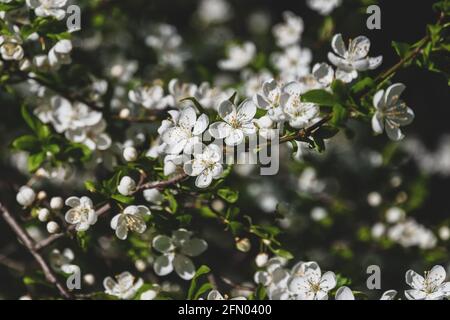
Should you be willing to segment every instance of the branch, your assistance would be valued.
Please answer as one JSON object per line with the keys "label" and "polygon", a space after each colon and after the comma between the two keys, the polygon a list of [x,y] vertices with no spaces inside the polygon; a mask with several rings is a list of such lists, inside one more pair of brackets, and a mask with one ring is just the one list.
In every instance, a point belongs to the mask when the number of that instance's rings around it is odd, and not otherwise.
{"label": "branch", "polygon": [[147,189],[160,189],[178,183],[182,181],[188,177],[188,175],[183,173],[176,176],[168,180],[164,181],[150,182],[138,185],[134,193],[136,193],[142,190]]}
{"label": "branch", "polygon": [[36,250],[34,241],[30,237],[26,232],[17,222],[4,205],[0,202],[0,209],[2,216],[6,222],[16,234],[23,244],[38,263],[44,273],[46,280],[57,288],[61,296],[66,299],[71,299],[72,296],[66,289],[58,280],[53,272],[44,259],[40,253]]}

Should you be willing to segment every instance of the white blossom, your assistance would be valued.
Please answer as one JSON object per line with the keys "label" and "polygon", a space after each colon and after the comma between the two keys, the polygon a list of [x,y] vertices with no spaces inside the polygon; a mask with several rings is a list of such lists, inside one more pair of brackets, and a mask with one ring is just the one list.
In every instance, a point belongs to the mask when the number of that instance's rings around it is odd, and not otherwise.
{"label": "white blossom", "polygon": [[342,1],[343,0],[308,0],[307,3],[310,8],[320,13],[320,14],[325,16],[330,14],[333,10],[341,5]]}
{"label": "white blossom", "polygon": [[240,70],[248,65],[253,59],[256,53],[256,49],[255,45],[251,42],[246,42],[241,45],[233,45],[228,48],[227,55],[227,59],[218,61],[218,65],[220,69],[234,71]]}
{"label": "white blossom", "polygon": [[222,23],[226,21],[231,17],[232,13],[232,9],[230,5],[227,1],[223,0],[201,0],[198,8],[197,13],[201,21],[206,24],[217,24]]}
{"label": "white blossom", "polygon": [[134,103],[141,105],[145,108],[151,110],[161,110],[165,108],[169,103],[169,99],[164,95],[164,91],[162,87],[158,85],[152,86],[142,86],[130,91],[128,95],[130,100]]}
{"label": "white blossom", "polygon": [[179,115],[172,114],[172,119],[175,124],[175,126],[168,129],[162,134],[162,139],[167,145],[166,152],[170,154],[178,154],[183,151],[183,152],[188,154],[192,153],[194,145],[202,141],[201,136],[208,126],[209,122],[208,118],[204,113],[197,118],[197,117],[194,107],[187,107],[180,112]]}
{"label": "white blossom", "polygon": [[143,206],[136,206],[132,205],[125,208],[122,212],[118,214],[113,217],[110,224],[112,229],[115,230],[116,235],[119,239],[124,240],[127,238],[129,231],[140,233],[144,233],[147,228],[145,221],[145,216],[152,214],[147,207]]}
{"label": "white blossom", "polygon": [[51,209],[55,210],[59,210],[63,208],[64,204],[64,202],[63,198],[59,197],[52,197],[50,201],[50,205]]}
{"label": "white blossom", "polygon": [[36,16],[41,17],[53,17],[60,21],[65,18],[66,12],[64,8],[67,4],[67,0],[26,0],[27,5],[35,11]]}
{"label": "white blossom", "polygon": [[46,228],[48,232],[48,233],[52,234],[57,233],[60,229],[60,228],[58,223],[54,221],[51,221],[47,223]]}
{"label": "white blossom", "polygon": [[223,168],[221,162],[222,156],[222,152],[221,148],[214,144],[211,144],[207,146],[202,148],[202,151],[194,152],[194,159],[189,161],[184,164],[184,170],[186,174],[193,177],[197,177],[195,183],[198,188],[206,188],[212,183],[213,179],[219,179],[223,172]]}
{"label": "white blossom", "polygon": [[123,157],[127,162],[131,162],[135,161],[138,157],[138,153],[136,149],[133,147],[126,147],[123,151]]}
{"label": "white blossom", "polygon": [[370,46],[370,40],[364,36],[359,36],[349,41],[349,45],[347,49],[341,34],[336,34],[332,40],[332,46],[334,53],[330,52],[328,54],[328,59],[338,68],[336,72],[336,78],[337,78],[345,82],[349,82],[358,77],[358,72],[361,71],[372,70],[378,68],[382,62],[382,55],[374,58],[368,57]]}
{"label": "white blossom", "polygon": [[22,60],[24,56],[24,51],[22,45],[23,43],[20,37],[16,35],[6,36],[8,35],[1,35],[0,38],[0,51],[2,58],[6,61],[14,60],[19,61],[17,60]]}
{"label": "white blossom", "polygon": [[40,208],[38,212],[38,220],[42,222],[47,222],[49,220],[50,216],[50,211],[46,208]]}
{"label": "white blossom", "polygon": [[70,40],[68,40],[64,39],[59,41],[49,50],[48,57],[48,62],[51,67],[56,68],[60,67],[62,65],[71,63],[71,59],[70,54],[72,50],[72,44]]}
{"label": "white blossom", "polygon": [[355,300],[355,298],[351,289],[345,286],[338,288],[336,292],[335,300]]}
{"label": "white blossom", "polygon": [[280,76],[283,81],[286,82],[297,80],[300,77],[308,75],[310,71],[310,64],[312,60],[312,54],[310,49],[306,48],[302,48],[297,45],[287,47],[282,53],[276,52],[271,56],[272,62],[277,70],[280,72]]}
{"label": "white blossom", "polygon": [[19,204],[25,207],[28,207],[32,205],[36,198],[36,194],[34,190],[31,188],[27,186],[22,186],[16,196],[16,199]]}
{"label": "white blossom", "polygon": [[282,88],[280,83],[273,79],[266,81],[263,85],[261,94],[257,94],[254,98],[254,100],[259,108],[267,110],[267,114],[271,120],[276,122],[280,122],[285,120],[285,115],[280,104],[281,92]]}
{"label": "white blossom", "polygon": [[65,204],[73,209],[71,209],[66,212],[65,219],[67,223],[75,225],[77,231],[84,231],[88,230],[90,226],[95,224],[97,221],[97,214],[94,208],[92,200],[89,198],[84,196],[80,198],[76,197],[71,197],[65,200]]}
{"label": "white blossom", "polygon": [[139,279],[136,281],[135,277],[128,272],[123,272],[114,278],[110,277],[105,278],[103,284],[105,289],[105,293],[109,295],[115,296],[123,300],[129,300],[133,298],[137,294],[138,290],[142,287],[143,283],[143,279]]}
{"label": "white blossom", "polygon": [[322,275],[321,270],[317,263],[313,262],[303,264],[304,268],[303,274],[299,275],[293,275],[289,281],[288,287],[291,292],[297,296],[297,299],[304,300],[324,300],[328,299],[328,292],[336,286],[336,277],[334,273],[329,271]]}
{"label": "white blossom", "polygon": [[280,104],[283,109],[284,114],[285,114],[290,125],[294,128],[299,129],[307,127],[315,122],[319,121],[319,115],[320,111],[319,106],[312,103],[306,103],[301,101],[302,87],[299,83],[295,82],[291,82],[286,85],[282,88],[282,93],[280,101]]}
{"label": "white blossom", "polygon": [[402,84],[398,83],[390,86],[386,91],[382,90],[378,91],[375,95],[373,101],[376,111],[372,118],[372,127],[375,133],[381,134],[385,129],[389,139],[396,141],[403,139],[404,137],[399,127],[410,124],[414,119],[414,112],[404,102],[400,100],[400,96],[406,87]]}
{"label": "white blossom", "polygon": [[304,24],[302,18],[289,11],[283,12],[284,23],[279,24],[275,25],[273,29],[273,33],[275,37],[277,46],[284,48],[298,43],[300,41],[304,28]]}
{"label": "white blossom", "polygon": [[412,270],[408,270],[406,273],[406,283],[413,289],[406,290],[405,295],[408,300],[441,300],[446,296],[450,295],[450,282],[445,282],[446,276],[446,271],[442,266],[438,265],[433,267],[430,271],[425,273],[425,277],[418,274]]}
{"label": "white blossom", "polygon": [[123,176],[125,177],[122,177],[117,188],[118,192],[123,195],[126,196],[127,196],[131,195],[134,191],[136,187],[136,183],[132,178],[128,176]]}
{"label": "white blossom", "polygon": [[176,273],[184,280],[191,280],[195,274],[195,267],[190,258],[188,257],[195,257],[203,253],[207,248],[207,242],[198,238],[192,238],[192,233],[184,229],[180,229],[173,232],[172,237],[161,235],[156,236],[153,240],[152,245],[154,249],[162,253],[154,262],[154,269],[157,275],[162,276],[168,275],[175,269]]}
{"label": "white blossom", "polygon": [[255,103],[251,100],[247,99],[240,104],[237,108],[233,103],[228,100],[223,101],[220,105],[218,112],[223,121],[211,124],[209,131],[211,135],[216,139],[225,139],[225,143],[229,146],[233,146],[241,144],[246,136],[252,135],[256,132],[256,128],[253,122],[257,109]]}

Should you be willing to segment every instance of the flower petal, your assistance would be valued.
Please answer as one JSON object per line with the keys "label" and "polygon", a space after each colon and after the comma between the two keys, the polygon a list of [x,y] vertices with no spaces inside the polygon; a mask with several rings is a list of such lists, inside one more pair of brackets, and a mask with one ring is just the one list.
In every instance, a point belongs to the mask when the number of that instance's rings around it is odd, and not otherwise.
{"label": "flower petal", "polygon": [[76,207],[80,205],[80,199],[77,197],[68,197],[70,198],[66,199],[65,204],[68,206],[73,207],[71,208]]}
{"label": "flower petal", "polygon": [[208,247],[207,242],[202,239],[195,238],[185,241],[182,245],[182,250],[181,248],[182,253],[188,256],[194,257],[199,255],[203,253],[207,248]]}
{"label": "flower petal", "polygon": [[335,298],[337,300],[355,300],[355,298],[352,292],[348,287],[344,286],[342,287],[341,287],[337,290]]}
{"label": "flower petal", "polygon": [[212,134],[210,135],[216,139],[223,139],[227,137],[230,133],[232,129],[230,125],[228,123],[222,122],[216,122],[212,124],[211,125],[209,129],[209,133]]}
{"label": "flower petal", "polygon": [[179,126],[190,131],[194,126],[196,122],[197,117],[196,114],[195,109],[191,107],[187,107],[181,111],[178,123]]}
{"label": "flower petal", "polygon": [[373,131],[377,134],[379,134],[383,133],[384,129],[384,126],[383,119],[380,119],[380,117],[379,113],[375,113],[372,118],[372,127]]}
{"label": "flower petal", "polygon": [[401,83],[397,83],[392,85],[386,90],[385,99],[385,105],[387,106],[391,106],[395,104],[396,104],[399,99],[400,96],[406,88],[407,87],[403,84]]}
{"label": "flower petal", "polygon": [[180,277],[185,280],[190,280],[194,277],[195,273],[195,267],[191,260],[187,257],[181,254],[177,254],[174,259],[173,263],[175,270]]}
{"label": "flower petal", "polygon": [[257,108],[255,104],[252,100],[248,99],[246,99],[246,100],[242,102],[237,111],[237,118],[242,122],[248,122],[252,121],[256,114]]}
{"label": "flower petal", "polygon": [[425,284],[425,280],[422,276],[418,274],[414,271],[412,270],[408,270],[405,275],[406,283],[414,289],[419,290],[423,289]]}
{"label": "flower petal", "polygon": [[344,56],[345,56],[347,50],[341,34],[336,34],[333,38],[331,44],[333,49],[335,53],[343,57]]}
{"label": "flower petal", "polygon": [[174,248],[174,246],[170,237],[163,235],[158,235],[153,239],[152,244],[153,248],[162,253],[167,253],[173,250]]}
{"label": "flower petal", "polygon": [[173,256],[171,255],[160,255],[154,262],[153,267],[156,274],[160,276],[164,276],[170,274],[173,270]]}
{"label": "flower petal", "polygon": [[203,114],[197,119],[197,120],[193,129],[193,135],[199,135],[203,133],[206,129],[207,128],[209,123],[209,119],[207,115]]}
{"label": "flower petal", "polygon": [[237,113],[235,105],[228,100],[225,100],[220,103],[218,112],[220,117],[227,122],[231,122],[229,120],[236,117],[236,113]]}

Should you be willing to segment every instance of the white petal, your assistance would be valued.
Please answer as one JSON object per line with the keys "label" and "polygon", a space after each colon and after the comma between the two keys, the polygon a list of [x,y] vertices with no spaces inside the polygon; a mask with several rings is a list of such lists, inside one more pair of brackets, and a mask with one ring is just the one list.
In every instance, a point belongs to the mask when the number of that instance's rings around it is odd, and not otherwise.
{"label": "white petal", "polygon": [[209,129],[209,133],[212,134],[210,135],[216,139],[223,139],[227,137],[230,133],[232,129],[230,125],[228,123],[222,122],[216,122],[212,124],[211,125]]}
{"label": "white petal", "polygon": [[220,117],[228,123],[231,118],[235,118],[237,113],[235,105],[228,100],[226,100],[220,103],[218,112]]}
{"label": "white petal", "polygon": [[175,270],[180,277],[185,280],[190,280],[194,277],[195,273],[195,267],[192,262],[189,258],[181,254],[177,254],[173,262]]}
{"label": "white petal", "polygon": [[211,173],[203,172],[196,178],[195,185],[199,188],[206,188],[211,184],[213,177]]}
{"label": "white petal", "polygon": [[112,218],[112,219],[110,223],[111,228],[114,230],[116,230],[117,229],[118,221],[121,215],[122,214],[118,214],[116,215]]}
{"label": "white petal", "polygon": [[384,98],[384,90],[379,90],[374,96],[373,100],[373,104],[375,108],[380,109],[384,107],[385,106],[383,96]]}
{"label": "white petal", "polygon": [[367,37],[363,36],[359,36],[354,39],[351,42],[349,49],[349,53],[354,60],[358,60],[367,57],[368,54],[370,49],[370,41]]}
{"label": "white petal", "polygon": [[170,274],[173,270],[173,256],[171,255],[160,255],[155,261],[153,265],[155,273],[160,276],[164,276]]}
{"label": "white petal", "polygon": [[335,53],[341,56],[345,56],[347,50],[341,34],[337,34],[333,37],[331,45]]}
{"label": "white petal", "polygon": [[207,248],[208,247],[207,242],[201,239],[195,238],[185,241],[182,246],[182,253],[188,256],[194,257],[199,255],[203,253]]}
{"label": "white petal", "polygon": [[391,85],[386,91],[385,100],[385,105],[387,106],[391,106],[395,104],[398,100],[400,96],[406,88],[405,84],[399,83]]}
{"label": "white petal", "polygon": [[381,56],[377,56],[379,57],[370,58],[368,59],[369,65],[369,69],[372,70],[376,69],[377,68],[381,65],[383,61],[383,57]]}
{"label": "white petal", "polygon": [[202,114],[198,119],[196,123],[195,124],[193,131],[193,135],[199,135],[203,133],[206,129],[208,127],[209,121],[208,116],[204,114]]}
{"label": "white petal", "polygon": [[229,132],[231,133],[225,138],[225,141],[226,145],[230,146],[234,146],[238,145],[242,143],[244,139],[244,134],[242,130],[237,129],[233,129]]}
{"label": "white petal", "polygon": [[327,291],[331,290],[332,289],[336,286],[336,277],[334,273],[329,271],[324,274],[323,275],[321,279],[320,286],[322,290]]}
{"label": "white petal", "polygon": [[397,294],[397,291],[395,290],[389,290],[385,292],[384,292],[380,299],[381,300],[393,300]]}
{"label": "white petal", "polygon": [[337,290],[335,299],[338,300],[355,300],[355,298],[352,292],[349,288],[344,286],[345,287],[341,287]]}
{"label": "white petal", "polygon": [[373,131],[377,134],[379,134],[383,133],[384,129],[384,126],[383,119],[380,119],[378,112],[377,114],[376,112],[372,118],[372,127]]}
{"label": "white petal", "polygon": [[385,128],[387,134],[390,139],[394,141],[398,141],[403,139],[404,137],[404,136],[401,131],[398,127],[394,127],[386,123]]}
{"label": "white petal", "polygon": [[70,198],[66,199],[65,204],[68,206],[73,207],[71,208],[76,207],[80,205],[80,199],[77,197],[68,197]]}
{"label": "white petal", "polygon": [[434,266],[428,274],[427,277],[427,282],[429,286],[433,287],[437,287],[443,283],[446,277],[446,273],[445,269],[442,266],[438,265]]}
{"label": "white petal", "polygon": [[412,290],[407,290],[405,291],[405,295],[408,300],[424,300],[426,297],[426,293],[423,291],[422,291],[411,289]]}
{"label": "white petal", "polygon": [[178,125],[186,129],[191,130],[194,126],[195,125],[197,116],[196,115],[195,109],[191,107],[188,107],[181,111],[180,117],[178,121]]}
{"label": "white petal", "polygon": [[237,112],[237,118],[242,122],[250,122],[254,118],[256,114],[257,108],[253,101],[249,99],[246,100],[240,105]]}
{"label": "white petal", "polygon": [[425,280],[422,276],[418,274],[414,271],[412,270],[408,270],[405,275],[406,283],[414,289],[419,290],[423,289]]}
{"label": "white petal", "polygon": [[167,253],[173,250],[174,248],[171,238],[167,236],[163,235],[158,235],[153,239],[152,244],[153,248],[162,253]]}

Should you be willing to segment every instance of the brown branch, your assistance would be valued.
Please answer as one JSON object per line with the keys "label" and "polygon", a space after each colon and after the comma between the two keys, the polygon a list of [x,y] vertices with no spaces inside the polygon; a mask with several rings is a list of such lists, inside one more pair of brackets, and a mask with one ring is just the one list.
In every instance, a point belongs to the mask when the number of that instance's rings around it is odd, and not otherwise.
{"label": "brown branch", "polygon": [[60,283],[51,269],[40,253],[36,250],[34,241],[30,237],[26,232],[17,222],[15,218],[11,215],[6,207],[0,202],[0,209],[2,216],[6,222],[11,228],[37,262],[41,268],[44,273],[46,280],[50,283],[56,287],[62,297],[66,299],[71,299],[72,297],[71,293],[68,292],[64,286]]}
{"label": "brown branch", "polygon": [[134,193],[136,193],[142,190],[147,189],[160,189],[169,186],[173,185],[182,181],[188,177],[188,175],[186,174],[180,174],[168,180],[162,181],[150,182],[138,185]]}

